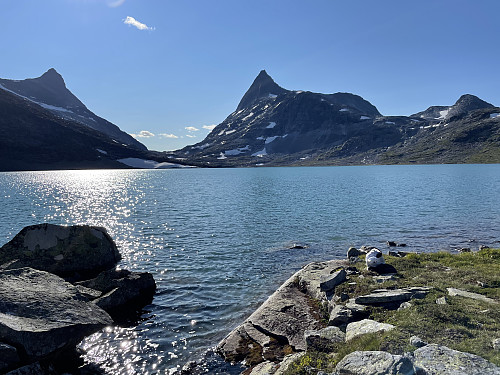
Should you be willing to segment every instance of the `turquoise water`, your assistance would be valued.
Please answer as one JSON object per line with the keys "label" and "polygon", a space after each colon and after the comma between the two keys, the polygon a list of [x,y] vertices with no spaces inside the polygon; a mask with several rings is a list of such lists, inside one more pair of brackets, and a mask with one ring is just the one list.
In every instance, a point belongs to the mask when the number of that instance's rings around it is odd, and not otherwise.
{"label": "turquoise water", "polygon": [[[349,246],[373,245],[386,251],[385,241],[391,240],[408,244],[408,250],[425,251],[463,247],[477,248],[482,245],[498,246],[500,221],[500,165],[437,165],[433,166],[391,166],[290,168],[65,171],[0,173],[0,244],[7,242],[24,226],[44,222],[59,224],[87,224],[105,226],[116,241],[123,256],[120,267],[153,273],[158,285],[157,295],[137,325],[110,328],[85,340],[81,346],[87,350],[86,361],[99,365],[108,374],[168,374],[189,360],[198,359],[255,309],[282,282],[306,262],[343,257]],[[311,246],[304,250],[288,250],[295,243],[305,243]]]}

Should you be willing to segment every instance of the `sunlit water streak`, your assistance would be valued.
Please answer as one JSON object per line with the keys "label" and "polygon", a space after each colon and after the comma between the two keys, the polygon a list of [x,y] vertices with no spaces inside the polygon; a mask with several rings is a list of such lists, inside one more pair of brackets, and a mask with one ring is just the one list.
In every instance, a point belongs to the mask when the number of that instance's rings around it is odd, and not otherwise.
{"label": "sunlit water streak", "polygon": [[[153,273],[158,285],[157,295],[140,322],[129,327],[111,327],[84,340],[82,347],[87,350],[86,360],[99,366],[109,374],[167,374],[189,360],[197,359],[250,313],[283,281],[306,262],[342,257],[349,246],[374,245],[383,247],[386,240],[406,242],[411,250],[423,251],[496,244],[500,224],[500,165],[443,165],[439,166],[394,166],[364,167],[165,170],[161,171],[121,170],[0,173],[0,239],[7,243],[23,226],[44,222],[59,224],[87,224],[104,226],[115,240],[123,257],[119,267]],[[309,243],[311,248],[299,251],[286,249],[295,242]]]}

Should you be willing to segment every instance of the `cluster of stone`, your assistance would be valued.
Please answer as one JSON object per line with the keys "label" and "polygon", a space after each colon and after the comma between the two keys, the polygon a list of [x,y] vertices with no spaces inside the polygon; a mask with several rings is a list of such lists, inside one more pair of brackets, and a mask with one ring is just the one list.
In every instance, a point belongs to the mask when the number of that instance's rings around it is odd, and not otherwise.
{"label": "cluster of stone", "polygon": [[0,373],[19,374],[40,374],[53,373],[53,367],[67,359],[73,362],[75,346],[85,337],[109,325],[151,302],[156,289],[156,284],[151,274],[113,270],[121,257],[115,244],[104,228],[88,226],[62,226],[47,224],[40,224],[24,228],[11,241],[0,248]]}
{"label": "cluster of stone", "polygon": [[[310,263],[293,275],[248,318],[219,343],[217,350],[228,362],[244,362],[251,370],[244,373],[253,375],[284,374],[291,363],[298,362],[308,349],[331,354],[339,344],[369,333],[378,333],[395,329],[394,325],[368,319],[370,305],[390,309],[402,309],[412,307],[411,299],[423,298],[431,291],[430,287],[419,286],[396,289],[377,289],[367,294],[351,298],[345,293],[335,293],[336,286],[352,280],[352,276],[360,273],[354,265],[361,254],[366,254],[366,266],[373,274],[374,283],[382,283],[397,278],[397,270],[386,264],[381,250],[370,247],[350,248],[347,254],[347,260],[338,260]],[[381,351],[360,351],[349,354],[340,361],[332,375],[355,375],[399,374],[414,375],[500,374],[500,368],[480,357],[425,342],[417,337],[411,337],[410,344],[420,349],[412,353],[397,355]],[[449,289],[449,295],[460,295],[472,298],[482,298],[473,293]],[[319,315],[326,313],[329,317],[327,328]],[[398,252],[394,256],[402,257],[408,253]]]}

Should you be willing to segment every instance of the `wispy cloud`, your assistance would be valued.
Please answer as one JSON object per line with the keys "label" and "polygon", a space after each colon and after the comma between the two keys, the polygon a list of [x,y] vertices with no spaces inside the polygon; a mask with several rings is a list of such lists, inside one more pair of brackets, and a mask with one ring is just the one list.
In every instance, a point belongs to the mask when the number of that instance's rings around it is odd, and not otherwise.
{"label": "wispy cloud", "polygon": [[195,127],[191,126],[187,126],[189,127],[185,127],[186,130],[190,132],[200,131],[199,130],[199,129]]}
{"label": "wispy cloud", "polygon": [[210,130],[210,131],[214,129],[217,125],[203,125],[202,128],[205,129]]}
{"label": "wispy cloud", "polygon": [[134,18],[130,16],[127,16],[125,20],[123,21],[124,23],[135,27],[140,30],[154,30],[154,28],[152,27],[147,26],[147,25],[138,21]]}
{"label": "wispy cloud", "polygon": [[127,0],[107,0],[107,5],[110,7],[115,8],[121,6]]}
{"label": "wispy cloud", "polygon": [[158,135],[163,138],[168,138],[175,139],[179,138],[179,137],[173,134],[169,134],[163,133]]}
{"label": "wispy cloud", "polygon": [[186,137],[192,138],[196,138],[196,135],[187,134]]}
{"label": "wispy cloud", "polygon": [[144,130],[142,131],[141,131],[137,134],[131,134],[132,137],[137,138],[150,138],[155,136],[155,134],[149,131],[145,130]]}

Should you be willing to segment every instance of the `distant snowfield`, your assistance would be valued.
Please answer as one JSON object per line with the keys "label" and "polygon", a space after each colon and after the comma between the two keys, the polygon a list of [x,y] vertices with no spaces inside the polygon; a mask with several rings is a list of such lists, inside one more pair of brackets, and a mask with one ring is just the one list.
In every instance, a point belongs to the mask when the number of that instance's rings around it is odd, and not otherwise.
{"label": "distant snowfield", "polygon": [[270,122],[268,126],[266,126],[266,128],[271,129],[275,127],[276,126],[276,122]]}
{"label": "distant snowfield", "polygon": [[186,166],[179,164],[164,162],[160,163],[152,160],[148,160],[136,158],[125,158],[116,160],[121,163],[134,168],[149,169],[162,169],[185,168],[191,168],[191,166]]}
{"label": "distant snowfield", "polygon": [[445,110],[439,112],[440,114],[440,116],[435,119],[440,120],[446,119],[445,118],[448,114],[451,108],[449,108]]}
{"label": "distant snowfield", "polygon": [[362,116],[361,115],[360,120],[370,120],[371,118],[367,116]]}
{"label": "distant snowfield", "polygon": [[500,113],[492,113],[491,115],[490,113],[490,118],[495,118],[500,117]]}
{"label": "distant snowfield", "polygon": [[30,98],[24,96],[4,87],[1,83],[0,88],[17,96],[24,99],[29,101],[42,107],[49,110],[53,110],[63,112],[73,113],[72,111],[65,108],[55,106],[36,101]]}

